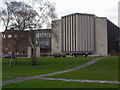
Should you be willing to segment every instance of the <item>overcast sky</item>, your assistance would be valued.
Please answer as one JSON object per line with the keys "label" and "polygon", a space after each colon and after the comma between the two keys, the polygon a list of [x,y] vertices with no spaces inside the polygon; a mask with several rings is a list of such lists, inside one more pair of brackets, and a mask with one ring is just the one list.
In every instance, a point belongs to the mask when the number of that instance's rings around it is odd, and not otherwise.
{"label": "overcast sky", "polygon": [[[60,17],[66,15],[73,13],[77,13],[75,12],[79,13],[83,13],[94,14],[97,16],[102,17],[106,17],[115,24],[118,25],[118,3],[120,0],[49,0],[47,1],[54,2],[56,5],[56,12],[58,15],[58,19],[62,18]],[[0,26],[0,30],[1,32],[1,28]]]}
{"label": "overcast sky", "polygon": [[51,2],[55,2],[56,4],[56,10],[59,18],[62,16],[69,14],[78,12],[79,13],[84,13],[95,14],[97,16],[102,17],[106,17],[110,20],[117,25],[118,23],[118,3],[120,0],[50,0]]}

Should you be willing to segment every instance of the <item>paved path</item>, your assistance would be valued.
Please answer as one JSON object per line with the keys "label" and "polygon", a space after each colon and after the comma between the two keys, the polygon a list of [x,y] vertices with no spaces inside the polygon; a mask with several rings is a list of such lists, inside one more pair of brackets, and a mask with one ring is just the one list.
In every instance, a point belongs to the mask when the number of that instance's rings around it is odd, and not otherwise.
{"label": "paved path", "polygon": [[108,81],[96,80],[85,80],[73,79],[67,79],[55,78],[40,78],[38,79],[50,80],[54,80],[67,81],[80,82],[86,82],[99,83],[109,83],[116,84],[120,84],[120,82],[116,81]]}
{"label": "paved path", "polygon": [[100,58],[94,59],[88,62],[77,67],[76,67],[62,71],[60,71],[52,73],[42,75],[32,76],[33,78],[36,77],[34,78],[38,77],[37,78],[41,77],[54,75],[59,74],[65,73],[68,72],[77,70],[85,67],[92,64],[101,59],[106,58],[104,57]]}
{"label": "paved path", "polygon": [[[43,75],[31,76],[30,77],[19,77],[15,79],[12,79],[12,80],[7,80],[2,82],[2,83],[0,82],[0,87],[1,85],[11,84],[11,83],[17,83],[18,82],[26,81],[26,80],[32,80],[32,79],[47,79],[47,80],[51,80],[52,79],[53,80],[54,79],[54,80],[63,80],[63,81],[76,81],[76,80],[70,79],[68,80],[68,79],[60,79],[58,78],[56,79],[56,78],[42,78],[46,76],[56,75],[56,74],[61,74],[62,73],[70,72],[71,71],[77,70],[86,67],[86,66],[90,65],[101,59],[105,58],[105,57],[102,57],[102,58],[97,58],[97,59],[94,59],[84,64],[77,67],[71,68],[71,69],[68,69],[63,71],[55,72],[54,73],[44,74]],[[82,80],[82,81],[81,80],[77,80],[77,81],[79,81],[79,82],[87,82],[88,81],[88,82],[96,82],[92,80],[89,80],[89,81],[87,80],[87,81],[86,80]],[[108,81],[109,84],[111,81]],[[106,82],[106,81],[102,81],[102,82]],[[116,83],[116,80],[115,83]],[[97,82],[97,81],[96,81]]]}

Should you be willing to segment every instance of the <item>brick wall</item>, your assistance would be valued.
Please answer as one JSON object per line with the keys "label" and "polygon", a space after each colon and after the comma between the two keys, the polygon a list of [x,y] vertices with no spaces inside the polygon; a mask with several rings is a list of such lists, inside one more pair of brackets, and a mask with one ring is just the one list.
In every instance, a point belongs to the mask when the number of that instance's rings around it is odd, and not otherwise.
{"label": "brick wall", "polygon": [[28,31],[20,31],[12,29],[8,29],[10,30],[4,30],[6,31],[2,32],[2,50],[3,54],[7,54],[11,52],[17,52],[18,57],[19,56],[23,56],[27,55],[27,50],[29,45],[30,47],[30,42],[28,36]]}

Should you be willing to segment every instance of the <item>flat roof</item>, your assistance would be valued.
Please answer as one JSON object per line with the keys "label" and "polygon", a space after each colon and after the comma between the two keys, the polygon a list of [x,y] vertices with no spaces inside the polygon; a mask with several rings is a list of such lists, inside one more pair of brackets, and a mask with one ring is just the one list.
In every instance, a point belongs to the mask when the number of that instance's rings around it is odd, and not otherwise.
{"label": "flat roof", "polygon": [[85,15],[92,16],[96,16],[94,14],[82,13],[74,13],[67,15],[61,17],[68,17],[66,16],[77,15],[75,14],[80,15]]}

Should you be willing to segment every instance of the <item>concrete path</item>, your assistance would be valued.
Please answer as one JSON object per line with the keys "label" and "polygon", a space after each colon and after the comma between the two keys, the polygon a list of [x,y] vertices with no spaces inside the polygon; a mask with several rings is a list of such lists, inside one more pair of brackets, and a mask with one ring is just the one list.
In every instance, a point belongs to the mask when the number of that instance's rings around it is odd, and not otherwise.
{"label": "concrete path", "polygon": [[68,72],[77,70],[83,68],[96,62],[97,61],[102,59],[106,57],[104,57],[100,58],[94,59],[84,64],[77,67],[76,67],[62,71],[60,71],[52,73],[42,75],[32,76],[32,78],[36,78],[48,76],[59,74],[65,73]]}
{"label": "concrete path", "polygon": [[[15,79],[3,81],[2,84],[0,81],[0,86],[3,85],[7,85],[8,84],[20,82],[28,80],[37,79],[45,79],[49,80],[50,79],[54,79],[52,78],[44,78],[42,77],[49,76],[59,74],[68,72],[80,69],[92,64],[99,60],[103,59],[104,58],[106,57],[103,57],[101,58],[94,59],[84,64],[77,67],[76,67],[62,71],[52,73],[40,75],[27,77],[19,77]],[[68,81],[66,80],[70,81],[73,80],[71,81],[76,81],[72,79],[68,80],[69,79],[56,79],[59,80],[64,80]],[[86,82],[86,80],[82,81],[80,82]],[[92,79],[91,83],[93,81]],[[79,81],[80,81],[80,80],[79,79]],[[87,79],[87,81],[88,81],[88,80]],[[89,82],[90,82],[90,81],[89,80]],[[116,84],[116,81],[115,82]]]}
{"label": "concrete path", "polygon": [[55,78],[40,78],[38,79],[49,80],[54,80],[67,81],[80,82],[86,82],[90,83],[88,82],[95,83],[109,83],[116,84],[120,84],[120,82],[116,81],[108,81],[96,80],[85,80],[73,79],[67,79]]}

